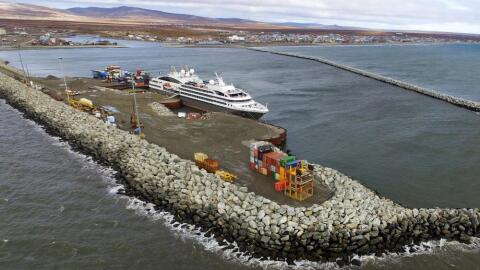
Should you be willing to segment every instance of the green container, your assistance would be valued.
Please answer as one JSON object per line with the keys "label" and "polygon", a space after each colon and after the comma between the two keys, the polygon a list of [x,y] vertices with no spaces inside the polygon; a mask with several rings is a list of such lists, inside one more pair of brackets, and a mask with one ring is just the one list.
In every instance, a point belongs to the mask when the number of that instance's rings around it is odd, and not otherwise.
{"label": "green container", "polygon": [[287,157],[283,157],[280,161],[280,164],[282,167],[286,167],[286,163],[287,164],[296,160],[296,157],[294,156],[285,156]]}

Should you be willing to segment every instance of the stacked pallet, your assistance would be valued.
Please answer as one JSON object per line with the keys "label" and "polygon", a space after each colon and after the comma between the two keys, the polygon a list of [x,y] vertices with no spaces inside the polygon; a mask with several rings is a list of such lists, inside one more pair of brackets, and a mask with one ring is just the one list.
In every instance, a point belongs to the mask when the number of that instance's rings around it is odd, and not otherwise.
{"label": "stacked pallet", "polygon": [[306,161],[302,160],[293,160],[285,163],[285,181],[284,179],[285,186],[284,193],[291,198],[299,201],[303,201],[313,196],[314,180],[312,172],[313,168]]}

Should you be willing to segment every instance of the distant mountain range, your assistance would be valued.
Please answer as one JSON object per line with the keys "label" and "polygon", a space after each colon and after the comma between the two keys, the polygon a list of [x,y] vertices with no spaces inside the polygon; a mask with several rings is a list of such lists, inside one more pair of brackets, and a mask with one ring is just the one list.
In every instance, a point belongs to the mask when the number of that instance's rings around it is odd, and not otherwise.
{"label": "distant mountain range", "polygon": [[259,28],[272,29],[279,28],[283,29],[288,28],[292,29],[299,28],[307,29],[350,30],[360,30],[360,28],[337,26],[339,25],[327,25],[311,23],[299,23],[295,22],[277,23],[268,23],[237,18],[213,18],[184,14],[171,13],[155,10],[134,7],[124,6],[108,8],[96,7],[78,7],[66,9],[56,9],[37,5],[0,1],[0,19],[46,20],[88,22],[111,23],[117,22],[122,23],[142,24],[143,23],[193,25],[234,27],[247,28]]}
{"label": "distant mountain range", "polygon": [[105,8],[96,7],[76,8],[65,9],[65,11],[73,15],[95,18],[114,19],[134,21],[142,20],[143,21],[147,20],[147,21],[168,23],[187,24],[205,24],[209,25],[226,24],[258,24],[258,22],[236,18],[211,18],[185,14],[168,13],[162,11],[124,6],[119,6],[121,7]]}
{"label": "distant mountain range", "polygon": [[58,9],[35,5],[19,3],[5,2],[0,1],[0,19],[48,20],[110,23],[114,22],[135,23],[139,24],[144,23],[173,24],[217,26],[240,27],[267,27],[265,28],[279,27],[272,24],[237,18],[213,18],[184,14],[178,14],[140,8],[124,6],[110,8],[90,7],[82,8]]}
{"label": "distant mountain range", "polygon": [[39,19],[52,20],[65,20],[69,21],[78,20],[82,20],[83,18],[74,15],[63,10],[50,8],[36,5],[25,4],[0,1],[0,19],[31,19],[35,20]]}

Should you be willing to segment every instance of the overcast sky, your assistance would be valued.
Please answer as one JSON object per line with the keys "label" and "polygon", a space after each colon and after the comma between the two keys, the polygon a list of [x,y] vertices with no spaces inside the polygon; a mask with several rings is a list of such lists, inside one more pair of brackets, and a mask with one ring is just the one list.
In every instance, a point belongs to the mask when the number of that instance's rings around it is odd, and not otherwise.
{"label": "overcast sky", "polygon": [[96,0],[14,0],[18,2],[23,2],[61,8],[80,6],[102,6],[107,7],[125,5],[161,10],[167,12],[182,13],[212,17],[235,17],[270,22],[302,22],[373,28],[390,29],[423,30],[474,33],[480,34],[480,0]]}

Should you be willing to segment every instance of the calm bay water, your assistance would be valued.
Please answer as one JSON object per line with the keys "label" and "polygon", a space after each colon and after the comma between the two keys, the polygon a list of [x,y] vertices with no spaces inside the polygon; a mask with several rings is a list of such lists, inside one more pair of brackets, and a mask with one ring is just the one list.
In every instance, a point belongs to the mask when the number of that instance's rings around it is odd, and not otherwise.
{"label": "calm bay water", "polygon": [[424,87],[434,89],[456,96],[471,100],[480,101],[480,44],[439,44],[435,45],[404,45],[372,46],[322,46],[300,47],[276,47],[275,50],[284,52],[297,53],[302,55],[327,58],[345,64]]}
{"label": "calm bay water", "polygon": [[[154,43],[125,42],[133,47],[122,49],[66,49],[22,51],[22,56],[32,74],[39,76],[53,75],[61,76],[56,57],[63,57],[67,76],[90,76],[90,70],[116,63],[127,69],[143,68],[155,75],[168,70],[170,65],[191,65],[203,77],[211,77],[215,71],[220,72],[225,80],[248,90],[258,101],[269,104],[270,112],[264,119],[288,128],[288,147],[299,156],[340,170],[385,195],[408,206],[421,207],[479,207],[480,171],[480,118],[478,114],[420,95],[311,61],[238,49],[166,48]],[[3,179],[0,183],[0,240],[9,240],[0,243],[0,269],[51,269],[55,265],[60,268],[191,269],[250,269],[260,267],[254,263],[246,265],[215,249],[215,242],[197,239],[192,232],[179,232],[164,224],[165,214],[145,214],[126,197],[108,192],[115,189],[108,171],[69,150],[1,102],[0,171]],[[390,257],[365,262],[364,269],[379,269],[386,267],[393,269],[480,269],[480,249],[448,244],[421,255]],[[14,52],[0,52],[0,57],[18,65],[18,54]],[[378,66],[377,57],[364,58],[365,65]],[[439,74],[445,67],[438,64],[432,73]],[[415,47],[403,46],[405,55]],[[465,75],[461,72],[457,73],[458,79]],[[315,266],[325,268],[330,265]]]}

